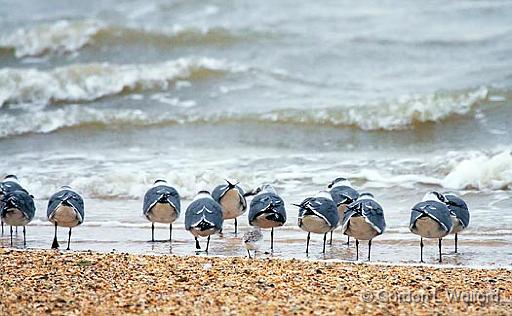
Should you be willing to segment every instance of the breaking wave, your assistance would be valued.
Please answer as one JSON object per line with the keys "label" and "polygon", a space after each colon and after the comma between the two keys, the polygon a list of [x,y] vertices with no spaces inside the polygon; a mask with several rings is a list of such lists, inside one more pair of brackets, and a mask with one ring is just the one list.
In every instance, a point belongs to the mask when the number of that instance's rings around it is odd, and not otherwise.
{"label": "breaking wave", "polygon": [[54,53],[58,54],[78,51],[86,45],[111,45],[116,42],[123,44],[131,43],[150,44],[157,46],[182,45],[212,44],[216,45],[233,42],[242,37],[224,28],[216,27],[207,29],[193,28],[187,28],[176,26],[170,29],[156,30],[145,28],[110,25],[96,20],[81,20],[75,21],[61,20],[50,24],[42,24],[27,28],[20,28],[7,35],[0,36],[0,50],[9,50],[13,52],[15,57],[20,58],[30,56],[39,56]]}
{"label": "breaking wave", "polygon": [[50,24],[37,25],[31,28],[24,28],[18,29],[11,33],[0,37],[0,47],[4,50],[8,49],[14,51],[14,55],[18,58],[29,56],[37,56],[52,52],[72,52],[78,50],[90,41],[91,37],[101,29],[101,23],[89,20],[76,22],[63,20]]}
{"label": "breaking wave", "polygon": [[481,153],[476,155],[457,164],[446,177],[442,180],[441,184],[446,188],[461,189],[474,189],[481,190],[485,189],[498,190],[508,190],[512,189],[512,151],[504,151],[500,153],[492,155]]}
{"label": "breaking wave", "polygon": [[366,130],[394,130],[406,128],[413,125],[428,122],[437,122],[455,115],[463,115],[468,113],[480,102],[486,99],[488,95],[488,88],[482,87],[475,90],[448,95],[442,94],[435,94],[424,96],[405,96],[397,100],[392,100],[385,103],[366,105],[353,105],[341,107],[333,107],[324,109],[307,111],[301,110],[289,110],[277,111],[259,116],[259,120],[265,121],[300,124],[340,126],[351,126]]}
{"label": "breaking wave", "polygon": [[120,65],[105,63],[79,64],[57,68],[47,71],[32,69],[12,69],[8,68],[0,70],[0,106],[11,103],[31,103],[44,104],[64,102],[81,102],[95,100],[102,97],[115,95],[125,92],[132,92],[140,90],[166,89],[175,81],[184,79],[191,80],[197,80],[216,75],[220,75],[230,72],[242,71],[243,67],[230,64],[221,60],[206,58],[181,58],[176,60],[154,64]]}
{"label": "breaking wave", "polygon": [[[156,116],[142,110],[115,109],[98,109],[82,105],[70,105],[63,107],[54,107],[40,111],[30,111],[13,114],[0,114],[0,138],[31,133],[49,133],[63,128],[78,127],[103,128],[115,128],[146,127],[158,125],[189,124],[258,123],[312,125],[342,127],[354,127],[364,130],[393,130],[402,129],[427,122],[437,122],[456,115],[464,115],[471,111],[479,102],[487,97],[487,89],[483,88],[456,96],[413,98],[392,103],[379,105],[358,105],[306,110],[291,109],[262,113],[217,112],[208,114],[190,107],[187,112],[169,111]],[[183,60],[150,67],[98,65],[87,68],[95,73],[93,78],[73,72],[78,68],[58,70],[52,75],[45,74],[46,80],[37,77],[38,71],[30,80],[37,80],[29,89],[25,84],[16,97],[18,99],[55,101],[82,101],[119,93],[128,90],[165,88],[170,82],[181,78],[202,77],[231,68],[222,62],[204,59],[197,61]],[[63,79],[76,76],[74,81]],[[54,85],[48,84],[48,80],[54,80]],[[4,94],[4,99],[14,99]]]}
{"label": "breaking wave", "polygon": [[[464,152],[432,158],[428,165],[429,175],[423,174],[418,169],[416,173],[396,174],[383,172],[375,169],[364,169],[348,175],[351,179],[358,179],[363,181],[373,187],[386,187],[393,186],[412,187],[417,184],[432,185],[455,190],[512,190],[512,151],[507,150],[493,153],[475,152]],[[444,168],[439,168],[441,164]]]}

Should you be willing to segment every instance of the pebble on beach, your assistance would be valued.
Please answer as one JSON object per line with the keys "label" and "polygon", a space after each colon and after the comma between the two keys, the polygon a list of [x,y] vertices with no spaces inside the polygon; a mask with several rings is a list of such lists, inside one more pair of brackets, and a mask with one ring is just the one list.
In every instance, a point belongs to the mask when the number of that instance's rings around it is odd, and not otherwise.
{"label": "pebble on beach", "polygon": [[40,251],[20,251],[0,249],[0,315],[27,314],[127,314],[134,313],[171,314],[311,314],[446,314],[468,313],[509,314],[512,309],[512,271],[507,269],[480,269],[415,266],[400,266],[299,260],[269,259],[250,260],[239,257],[224,258],[200,256],[158,256],[111,253]]}

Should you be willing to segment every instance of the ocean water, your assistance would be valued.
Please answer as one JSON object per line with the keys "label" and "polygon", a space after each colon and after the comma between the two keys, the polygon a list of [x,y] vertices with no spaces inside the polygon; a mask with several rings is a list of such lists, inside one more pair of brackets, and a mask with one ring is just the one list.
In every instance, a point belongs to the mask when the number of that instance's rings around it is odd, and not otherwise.
{"label": "ocean water", "polygon": [[[372,260],[392,263],[415,262],[419,259],[419,238],[408,231],[410,209],[428,190],[457,191],[468,203],[471,213],[470,227],[459,236],[459,254],[453,254],[453,235],[444,239],[444,263],[459,265],[512,267],[512,23],[512,3],[508,1],[442,1],[399,3],[388,1],[365,2],[333,1],[298,6],[296,2],[188,1],[0,1],[0,176],[14,173],[36,198],[37,217],[27,228],[28,248],[50,248],[54,228],[45,220],[47,198],[62,185],[71,185],[85,196],[86,223],[73,230],[72,249],[163,254],[195,254],[193,237],[183,229],[183,216],[173,227],[174,242],[150,243],[150,224],[142,215],[142,196],[156,178],[165,178],[181,193],[184,209],[199,189],[211,189],[227,177],[238,178],[246,189],[271,181],[286,201],[289,220],[285,226],[276,230],[274,257],[304,258],[306,233],[297,228],[297,209],[291,205],[325,188],[330,181],[340,175],[351,179],[357,189],[372,192],[385,210],[387,231],[373,241]],[[343,245],[347,238],[336,229],[333,245],[321,254],[322,235],[313,236],[309,258],[354,260],[355,247]],[[225,221],[225,235],[212,237],[211,255],[245,255],[239,236],[232,235],[233,221]],[[436,240],[426,243],[425,258],[428,263],[437,261]],[[163,241],[168,235],[168,227],[157,224],[156,238]],[[240,232],[249,230],[246,215],[241,218]],[[270,249],[267,231],[260,256]],[[8,248],[10,239],[4,233],[0,245]],[[17,234],[14,247],[22,247],[21,233]],[[59,237],[64,243],[68,232],[60,229]],[[361,244],[361,257],[365,259],[367,246]]]}

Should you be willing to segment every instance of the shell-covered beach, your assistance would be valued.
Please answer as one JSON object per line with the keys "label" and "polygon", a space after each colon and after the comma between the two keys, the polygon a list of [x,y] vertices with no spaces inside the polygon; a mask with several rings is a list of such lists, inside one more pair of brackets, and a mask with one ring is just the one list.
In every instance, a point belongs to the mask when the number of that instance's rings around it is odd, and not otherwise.
{"label": "shell-covered beach", "polygon": [[[0,0],[0,179],[16,174],[27,198],[35,201],[26,230],[26,245],[21,225],[11,236],[8,225],[0,236],[0,314],[269,314],[480,314],[510,314],[512,251],[512,35],[512,1],[355,2],[351,0],[301,3],[290,1],[107,0],[72,1]],[[250,260],[240,238],[252,228],[247,211],[238,217],[238,234],[234,234],[234,219],[224,220],[221,234],[212,235],[208,256],[197,252],[192,234],[185,229],[185,212],[198,192],[226,184],[225,179],[235,179],[246,193],[269,182],[282,199],[287,221],[272,233],[265,228],[256,260]],[[371,192],[379,206],[379,234],[371,242],[371,263],[367,263],[368,242],[361,242],[357,261],[354,240],[349,247],[339,225],[323,251],[323,234],[312,234],[306,255],[306,233],[299,225],[299,203],[325,190],[335,178],[346,177],[357,192]],[[457,235],[443,235],[441,252],[436,237],[426,238],[422,249],[419,236],[411,232],[411,209],[430,191],[457,195],[467,203],[469,224]],[[161,221],[154,228],[143,208],[144,196],[158,178],[164,180],[177,191],[174,200],[181,202],[181,212],[175,222]],[[67,227],[55,227],[48,201],[65,185],[84,199],[70,240]],[[49,251],[54,244],[65,250],[69,239],[72,252]],[[421,248],[426,265],[418,265]],[[443,219],[452,220],[447,210]],[[207,241],[201,236],[201,250]]]}
{"label": "shell-covered beach", "polygon": [[90,252],[18,251],[2,249],[0,253],[0,313],[4,315],[60,314],[73,315],[124,314],[175,314],[186,315],[213,314],[262,314],[266,315],[309,314],[325,315],[332,314],[373,314],[378,315],[395,314],[480,314],[509,315],[512,308],[512,271],[504,269],[475,269],[448,267],[375,265],[303,260],[230,258],[199,256],[158,256],[115,253],[101,254]]}

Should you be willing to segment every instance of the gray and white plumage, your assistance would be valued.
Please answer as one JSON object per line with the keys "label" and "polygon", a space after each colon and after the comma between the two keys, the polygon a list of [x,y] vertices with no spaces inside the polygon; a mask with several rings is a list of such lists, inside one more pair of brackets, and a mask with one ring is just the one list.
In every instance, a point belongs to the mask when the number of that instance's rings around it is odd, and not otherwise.
{"label": "gray and white plumage", "polygon": [[246,211],[247,207],[247,202],[244,196],[245,192],[239,184],[234,181],[230,181],[226,180],[227,183],[218,186],[214,188],[212,192],[212,196],[214,200],[221,204],[223,211],[224,219],[233,219],[241,215]]}
{"label": "gray and white plumage", "polygon": [[242,241],[250,257],[250,251],[252,250],[257,251],[259,248],[259,242],[263,239],[263,235],[260,228],[258,227],[257,227],[245,233],[243,237],[242,236]]}
{"label": "gray and white plumage", "polygon": [[165,180],[157,180],[153,186],[145,193],[143,205],[143,215],[150,221],[154,223],[156,222],[161,223],[172,223],[179,217],[181,208],[180,195],[176,189],[168,185]]}
{"label": "gray and white plumage", "polygon": [[68,186],[63,186],[60,190],[51,196],[48,203],[47,212],[47,216],[49,221],[58,226],[71,228],[82,224],[85,218],[85,211],[83,198],[78,193]]}
{"label": "gray and white plumage", "polygon": [[24,191],[28,193],[28,191],[22,187],[19,183],[18,178],[14,175],[7,175],[0,183],[0,198],[8,192],[11,191]]}
{"label": "gray and white plumage", "polygon": [[36,209],[33,198],[27,191],[23,190],[14,190],[5,192],[2,198],[2,204],[0,214],[2,221],[8,225],[13,226],[24,226],[28,224],[34,218]]}
{"label": "gray and white plumage", "polygon": [[28,195],[28,191],[21,186],[19,182],[17,177],[14,175],[8,175],[4,177],[4,178],[0,183],[0,210],[2,207],[2,199],[8,192],[15,191],[25,191]]}
{"label": "gray and white plumage", "polygon": [[359,198],[359,192],[352,187],[350,181],[344,178],[337,178],[331,182],[328,186],[330,190],[331,196],[337,207],[340,219],[339,225],[343,220],[345,212],[348,206],[354,202]]}
{"label": "gray and white plumage", "polygon": [[370,240],[384,232],[386,227],[385,219],[383,210],[380,204],[374,200],[373,195],[365,193],[360,195],[359,199],[348,206],[342,221],[342,230],[344,234],[351,236],[358,240]]}
{"label": "gray and white plumage", "polygon": [[285,205],[283,199],[279,196],[274,188],[269,184],[264,184],[256,190],[258,192],[253,198],[251,202],[248,217],[250,225],[262,228],[271,228],[283,226],[287,219]]}
{"label": "gray and white plumage", "polygon": [[335,203],[332,198],[330,192],[322,191],[315,196],[307,198],[299,205],[298,226],[302,229],[306,231],[320,234],[324,234],[336,228],[339,221],[339,214]]}
{"label": "gray and white plumage", "polygon": [[467,205],[464,200],[459,197],[453,193],[449,192],[443,194],[446,200],[445,203],[449,210],[452,219],[453,227],[450,233],[458,233],[463,230],[469,226],[470,216],[469,210]]}
{"label": "gray and white plumage", "polygon": [[216,233],[221,230],[224,220],[221,205],[213,199],[207,191],[201,191],[196,196],[187,209],[185,215],[185,228],[189,231],[196,237],[206,237]]}
{"label": "gray and white plumage", "polygon": [[444,202],[444,196],[437,192],[433,192],[428,194],[427,194],[422,202],[418,203],[412,208],[409,228],[413,233],[426,238],[441,238],[447,235],[451,232],[453,224],[450,215],[450,210]]}

